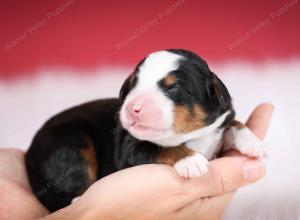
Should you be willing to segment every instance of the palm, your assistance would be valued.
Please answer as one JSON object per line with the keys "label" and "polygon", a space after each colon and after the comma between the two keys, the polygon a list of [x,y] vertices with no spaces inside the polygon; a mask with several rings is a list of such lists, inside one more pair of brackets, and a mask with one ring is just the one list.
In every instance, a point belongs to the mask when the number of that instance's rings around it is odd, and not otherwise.
{"label": "palm", "polygon": [[[165,165],[145,165],[134,167],[117,172],[102,179],[91,186],[83,195],[79,201],[67,208],[68,212],[66,216],[66,210],[62,210],[45,217],[49,219],[79,219],[79,213],[94,213],[95,218],[87,218],[90,219],[106,219],[103,217],[106,213],[110,217],[115,216],[119,219],[127,218],[134,219],[219,219],[224,209],[230,200],[235,190],[243,184],[239,168],[244,161],[250,159],[231,152],[223,157],[210,162],[210,169],[207,175],[200,178],[196,178],[188,180],[184,180],[177,175],[173,168]],[[25,173],[24,160],[24,156],[22,152],[10,149],[8,150],[2,149],[0,156],[0,174],[0,186],[1,191],[0,204],[0,219],[35,219],[47,215],[48,213],[31,192]],[[264,137],[272,111],[272,106],[265,104],[258,107],[252,114],[247,123],[248,127],[260,138]],[[16,199],[18,204],[18,212],[15,211],[15,205]],[[229,171],[233,173],[225,173]]]}

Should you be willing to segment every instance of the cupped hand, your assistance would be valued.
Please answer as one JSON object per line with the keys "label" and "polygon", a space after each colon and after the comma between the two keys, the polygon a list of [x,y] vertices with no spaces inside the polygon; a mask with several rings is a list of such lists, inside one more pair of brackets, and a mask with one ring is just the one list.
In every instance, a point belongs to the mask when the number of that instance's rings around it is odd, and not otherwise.
{"label": "cupped hand", "polygon": [[[223,157],[210,162],[209,171],[207,174],[199,178],[184,179],[178,176],[173,168],[165,165],[144,165],[134,167],[117,172],[98,181],[94,184],[82,195],[78,201],[68,207],[46,217],[50,219],[114,219],[118,220],[133,219],[152,219],[172,219],[176,220],[185,219],[193,220],[194,219],[220,219],[225,207],[227,206],[235,190],[242,186],[252,183],[260,179],[264,175],[265,171],[264,164],[259,160],[243,156],[235,152],[230,152]],[[272,114],[273,108],[270,104],[262,104],[255,109],[248,120],[247,125],[259,138],[263,138],[266,132]]]}
{"label": "cupped hand", "polygon": [[28,220],[36,219],[42,216],[49,214],[45,207],[41,204],[32,192],[29,183],[25,166],[24,157],[24,152],[19,150],[10,148],[6,149],[1,148],[0,151],[0,220],[13,220],[17,219]]}

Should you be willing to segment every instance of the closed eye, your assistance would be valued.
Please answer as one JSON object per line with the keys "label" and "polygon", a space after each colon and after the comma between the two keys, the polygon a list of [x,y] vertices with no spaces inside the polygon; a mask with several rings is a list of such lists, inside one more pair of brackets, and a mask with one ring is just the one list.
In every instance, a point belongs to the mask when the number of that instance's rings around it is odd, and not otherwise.
{"label": "closed eye", "polygon": [[170,86],[166,88],[165,89],[166,92],[170,94],[172,94],[178,91],[179,87],[177,83],[175,83]]}

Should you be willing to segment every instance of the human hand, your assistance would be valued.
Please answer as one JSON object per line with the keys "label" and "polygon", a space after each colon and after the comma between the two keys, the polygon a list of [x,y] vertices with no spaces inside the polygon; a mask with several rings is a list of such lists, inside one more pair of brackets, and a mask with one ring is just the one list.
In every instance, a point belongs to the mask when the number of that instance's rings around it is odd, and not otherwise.
{"label": "human hand", "polygon": [[[89,188],[80,198],[77,202],[47,217],[46,219],[113,219],[121,220],[126,219],[173,219],[177,220],[184,219],[220,219],[224,209],[229,202],[235,190],[240,187],[254,182],[261,178],[265,172],[263,163],[259,160],[250,158],[231,152],[223,157],[210,162],[209,171],[207,174],[199,178],[184,179],[179,177],[173,168],[165,165],[156,165],[152,164],[133,167],[117,172],[98,181]],[[268,127],[269,122],[273,109],[272,105],[264,104],[257,107],[251,115],[246,125],[260,138],[263,138]]]}
{"label": "human hand", "polygon": [[1,220],[13,220],[17,219],[28,220],[36,219],[49,213],[46,209],[38,200],[34,195],[31,190],[27,176],[24,160],[24,152],[19,150],[10,148],[5,149],[1,148],[0,151],[0,217]]}

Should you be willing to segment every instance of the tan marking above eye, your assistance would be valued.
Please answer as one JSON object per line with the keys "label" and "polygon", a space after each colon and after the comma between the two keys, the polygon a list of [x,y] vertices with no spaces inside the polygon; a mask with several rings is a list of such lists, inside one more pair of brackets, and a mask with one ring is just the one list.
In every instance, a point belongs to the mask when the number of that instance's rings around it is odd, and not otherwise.
{"label": "tan marking above eye", "polygon": [[176,76],[172,75],[167,75],[169,76],[166,76],[163,80],[164,85],[169,87],[170,86],[174,85],[175,84],[177,80]]}
{"label": "tan marking above eye", "polygon": [[173,126],[174,130],[178,133],[187,133],[192,131],[206,126],[205,119],[206,119],[206,115],[205,111],[201,108],[199,104],[195,104],[192,111],[189,111],[188,107],[183,105],[176,105],[174,111],[174,121]]}

